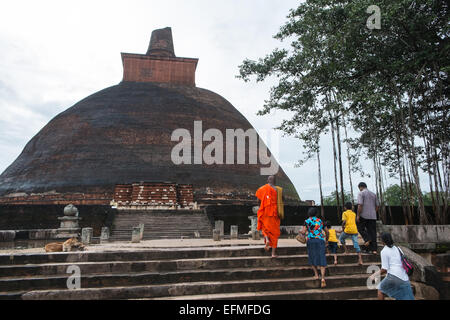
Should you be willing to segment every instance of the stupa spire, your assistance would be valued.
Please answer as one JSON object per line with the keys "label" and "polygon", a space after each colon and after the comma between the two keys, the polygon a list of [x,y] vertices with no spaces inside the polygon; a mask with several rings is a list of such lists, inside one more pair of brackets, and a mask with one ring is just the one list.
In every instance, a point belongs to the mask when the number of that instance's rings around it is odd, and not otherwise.
{"label": "stupa spire", "polygon": [[192,58],[175,57],[172,33],[170,26],[165,28],[152,31],[150,43],[146,54],[125,53],[121,53],[124,73],[123,77],[123,81],[128,82],[145,82],[168,83],[180,85],[195,86],[195,75],[198,59]]}
{"label": "stupa spire", "polygon": [[154,30],[152,33],[150,43],[146,55],[158,56],[162,56],[175,57],[173,41],[171,27],[166,27],[166,28]]}

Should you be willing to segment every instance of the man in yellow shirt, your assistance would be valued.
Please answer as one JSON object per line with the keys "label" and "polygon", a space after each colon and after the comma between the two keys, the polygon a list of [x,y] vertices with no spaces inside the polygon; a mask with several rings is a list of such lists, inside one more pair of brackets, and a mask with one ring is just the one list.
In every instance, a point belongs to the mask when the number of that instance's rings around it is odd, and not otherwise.
{"label": "man in yellow shirt", "polygon": [[361,251],[358,242],[358,230],[356,224],[356,214],[352,210],[353,204],[350,202],[345,203],[345,207],[347,210],[343,212],[342,219],[343,223],[342,224],[342,233],[339,238],[339,242],[340,241],[344,248],[344,253],[347,254],[347,249],[344,241],[348,238],[351,238],[355,249],[356,253],[358,253],[358,264],[363,265]]}

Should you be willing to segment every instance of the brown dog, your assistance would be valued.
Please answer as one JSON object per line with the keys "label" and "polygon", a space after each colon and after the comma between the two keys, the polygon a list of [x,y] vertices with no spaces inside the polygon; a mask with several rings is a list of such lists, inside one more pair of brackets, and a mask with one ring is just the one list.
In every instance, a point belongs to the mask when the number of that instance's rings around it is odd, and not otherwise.
{"label": "brown dog", "polygon": [[83,251],[85,246],[74,237],[64,242],[56,242],[45,245],[45,251],[48,252],[63,252],[76,251],[78,250]]}

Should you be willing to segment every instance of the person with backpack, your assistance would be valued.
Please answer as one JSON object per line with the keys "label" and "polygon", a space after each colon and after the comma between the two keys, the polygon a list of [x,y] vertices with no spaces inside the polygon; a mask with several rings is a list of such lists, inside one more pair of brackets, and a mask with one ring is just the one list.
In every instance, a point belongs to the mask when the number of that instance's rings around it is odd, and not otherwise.
{"label": "person with backpack", "polygon": [[370,279],[373,280],[378,276],[387,273],[387,275],[379,284],[377,288],[378,290],[378,299],[383,301],[386,295],[397,300],[414,300],[414,296],[412,290],[407,271],[412,273],[412,267],[404,257],[403,253],[400,248],[394,246],[394,242],[390,233],[381,233],[381,240],[384,246],[381,252],[381,270],[371,275]]}

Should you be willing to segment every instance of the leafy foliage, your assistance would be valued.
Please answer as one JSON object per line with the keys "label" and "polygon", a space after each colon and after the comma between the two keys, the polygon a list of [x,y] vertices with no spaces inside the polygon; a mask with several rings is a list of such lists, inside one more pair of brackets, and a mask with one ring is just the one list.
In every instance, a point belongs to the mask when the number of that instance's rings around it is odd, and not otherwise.
{"label": "leafy foliage", "polygon": [[[374,2],[367,0],[308,0],[291,10],[286,23],[274,37],[282,41],[290,41],[290,49],[276,49],[266,56],[255,61],[246,59],[239,68],[239,78],[249,82],[253,76],[258,83],[274,76],[278,82],[270,91],[270,96],[258,114],[265,115],[276,109],[292,111],[292,117],[281,122],[279,129],[302,140],[305,147],[305,159],[300,160],[299,165],[318,154],[320,137],[328,131],[339,134],[339,125],[350,124],[358,137],[348,141],[353,154],[349,160],[357,169],[357,159],[364,155],[374,161],[375,173],[377,180],[377,193],[382,196],[383,184],[382,171],[386,169],[390,176],[398,177],[404,186],[410,179],[417,198],[421,223],[428,223],[424,208],[424,198],[420,188],[419,169],[429,173],[430,185],[435,188],[435,196],[442,198],[443,207],[436,206],[440,220],[444,224],[448,211],[448,199],[450,175],[450,140],[448,107],[450,58],[449,27],[450,16],[447,2],[438,0],[381,0],[376,2],[381,11],[381,29],[370,29],[365,25],[369,15],[365,10]],[[419,139],[424,141],[423,145],[417,145]]]}

